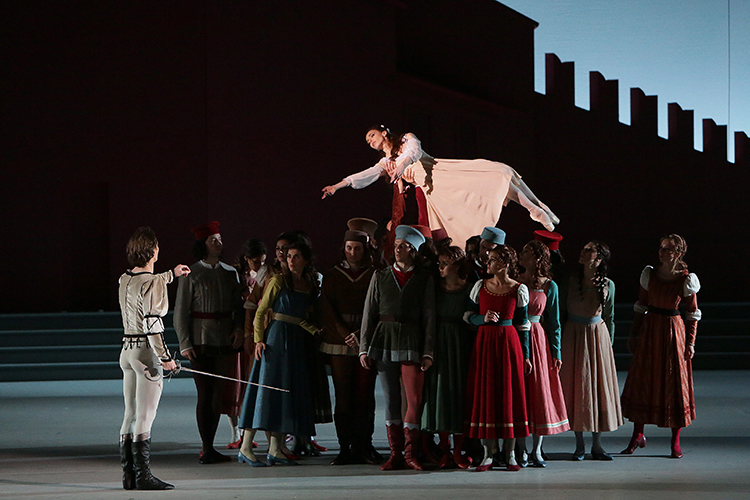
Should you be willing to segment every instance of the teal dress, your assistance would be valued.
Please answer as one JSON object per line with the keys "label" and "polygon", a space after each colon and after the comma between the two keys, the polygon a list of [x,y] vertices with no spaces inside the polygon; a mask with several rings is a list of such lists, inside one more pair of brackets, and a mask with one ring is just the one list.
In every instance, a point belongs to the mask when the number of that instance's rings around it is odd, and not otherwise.
{"label": "teal dress", "polygon": [[471,308],[469,294],[472,286],[467,283],[461,290],[447,291],[438,286],[436,294],[436,328],[433,366],[425,372],[424,394],[424,408],[422,418],[422,427],[425,431],[434,432],[462,433],[464,426],[464,397],[467,381],[467,376],[471,350],[476,334],[463,319],[464,313]]}
{"label": "teal dress", "polygon": [[305,319],[310,303],[309,293],[291,290],[284,284],[271,306],[276,316],[265,332],[266,348],[260,361],[255,361],[250,377],[250,382],[290,390],[286,392],[251,385],[247,385],[239,426],[244,429],[257,429],[301,436],[310,436],[315,434],[314,421],[314,408],[310,388],[307,354],[306,340],[311,334],[302,327],[297,320]]}

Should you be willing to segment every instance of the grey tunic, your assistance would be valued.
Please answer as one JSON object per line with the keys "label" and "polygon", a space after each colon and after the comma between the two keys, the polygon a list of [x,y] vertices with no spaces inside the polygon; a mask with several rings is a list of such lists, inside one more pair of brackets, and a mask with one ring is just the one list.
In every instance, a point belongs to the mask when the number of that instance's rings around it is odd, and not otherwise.
{"label": "grey tunic", "polygon": [[244,326],[241,294],[242,290],[237,272],[233,267],[221,262],[213,268],[201,260],[191,266],[191,274],[179,278],[174,315],[174,325],[179,341],[180,352],[198,345],[226,347],[231,345],[230,337],[235,329],[242,331]]}

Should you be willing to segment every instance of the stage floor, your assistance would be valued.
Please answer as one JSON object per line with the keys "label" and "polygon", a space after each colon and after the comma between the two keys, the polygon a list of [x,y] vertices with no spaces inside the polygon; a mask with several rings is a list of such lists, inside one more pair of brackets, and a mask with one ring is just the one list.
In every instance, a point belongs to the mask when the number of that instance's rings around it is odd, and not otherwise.
{"label": "stage floor", "polygon": [[[166,383],[164,393],[153,429],[152,473],[176,486],[175,491],[150,493],[121,490],[117,442],[123,407],[120,381],[0,383],[0,498],[25,499],[104,499],[163,497],[186,499],[221,499],[225,498],[331,500],[341,498],[367,500],[403,498],[429,500],[508,497],[517,500],[529,498],[560,499],[742,499],[750,498],[750,371],[702,371],[694,373],[698,420],[682,433],[683,460],[668,459],[670,430],[647,427],[648,446],[631,456],[616,456],[613,462],[569,462],[575,439],[570,432],[545,439],[545,451],[550,457],[547,469],[525,469],[514,474],[503,470],[481,473],[457,470],[433,472],[404,471],[385,473],[375,466],[358,465],[334,467],[327,464],[336,454],[337,444],[333,424],[318,426],[318,442],[332,449],[321,458],[303,459],[298,467],[254,468],[234,462],[215,465],[200,465],[197,460],[200,447],[194,415],[195,388],[186,373]],[[628,423],[617,431],[603,435],[604,448],[613,453],[625,447],[633,426]],[[384,452],[387,447],[383,418],[383,399],[378,387],[378,411],[374,444]],[[230,436],[226,420],[221,421],[217,443],[225,444]],[[626,373],[619,373],[621,386]]]}

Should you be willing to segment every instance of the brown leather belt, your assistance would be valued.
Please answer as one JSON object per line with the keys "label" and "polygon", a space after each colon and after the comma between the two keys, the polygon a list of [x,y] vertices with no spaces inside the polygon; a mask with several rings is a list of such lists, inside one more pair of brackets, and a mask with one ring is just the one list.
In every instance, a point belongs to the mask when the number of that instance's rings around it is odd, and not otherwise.
{"label": "brown leather belt", "polygon": [[231,318],[233,312],[219,312],[211,313],[203,312],[191,311],[191,317],[198,319],[210,319],[219,320],[227,318]]}

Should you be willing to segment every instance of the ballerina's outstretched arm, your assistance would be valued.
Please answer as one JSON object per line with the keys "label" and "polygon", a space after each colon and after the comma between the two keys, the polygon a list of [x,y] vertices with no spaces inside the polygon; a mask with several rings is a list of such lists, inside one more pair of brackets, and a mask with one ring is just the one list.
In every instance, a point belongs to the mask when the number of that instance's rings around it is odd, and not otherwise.
{"label": "ballerina's outstretched arm", "polygon": [[384,157],[377,164],[362,171],[348,176],[334,185],[325,186],[322,190],[323,194],[322,199],[331,196],[340,189],[349,186],[355,189],[361,189],[368,186],[373,183],[379,178],[386,173],[386,165],[387,161]]}

